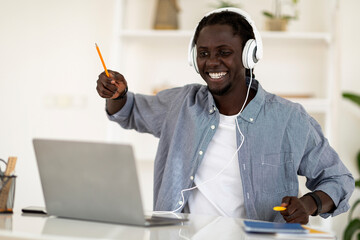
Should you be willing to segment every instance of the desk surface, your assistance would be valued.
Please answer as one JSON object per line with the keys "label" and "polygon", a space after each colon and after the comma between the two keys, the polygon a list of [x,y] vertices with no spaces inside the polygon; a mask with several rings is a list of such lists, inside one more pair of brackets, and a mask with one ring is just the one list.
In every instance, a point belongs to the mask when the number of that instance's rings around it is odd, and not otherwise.
{"label": "desk surface", "polygon": [[70,239],[116,239],[139,240],[153,240],[192,239],[196,240],[209,239],[215,239],[230,240],[234,239],[251,240],[272,239],[275,237],[271,235],[247,234],[243,231],[241,219],[200,215],[188,215],[189,221],[181,225],[177,225],[158,227],[139,227],[105,223],[58,218],[41,215],[15,213],[13,214],[4,214],[0,215],[0,239],[59,239],[63,240]]}

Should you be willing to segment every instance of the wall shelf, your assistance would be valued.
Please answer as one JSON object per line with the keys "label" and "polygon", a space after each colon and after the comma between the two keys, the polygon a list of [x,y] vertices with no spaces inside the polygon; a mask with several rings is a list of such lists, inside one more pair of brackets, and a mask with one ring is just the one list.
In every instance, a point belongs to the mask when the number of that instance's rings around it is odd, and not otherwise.
{"label": "wall shelf", "polygon": [[[120,38],[129,39],[136,40],[134,39],[141,40],[155,39],[164,38],[169,38],[190,39],[194,33],[193,30],[152,30],[124,30],[120,31],[119,36]],[[331,41],[331,34],[326,32],[282,32],[260,31],[263,40],[271,39],[278,40],[276,39],[289,40],[293,40],[314,41],[322,41],[329,44]]]}
{"label": "wall shelf", "polygon": [[293,102],[295,102],[301,104],[310,114],[313,113],[322,113],[327,114],[331,108],[331,103],[329,99],[325,98],[286,98]]}

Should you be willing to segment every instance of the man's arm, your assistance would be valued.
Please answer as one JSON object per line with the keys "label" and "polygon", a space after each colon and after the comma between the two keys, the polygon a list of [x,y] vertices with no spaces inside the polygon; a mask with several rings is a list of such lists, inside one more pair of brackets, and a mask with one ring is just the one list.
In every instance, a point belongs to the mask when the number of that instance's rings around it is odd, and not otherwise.
{"label": "man's arm", "polygon": [[125,95],[125,97],[119,100],[115,100],[109,99],[106,100],[106,109],[108,114],[111,115],[112,115],[117,112],[121,110],[124,105],[125,105],[127,97]]}
{"label": "man's arm", "polygon": [[[354,179],[335,151],[329,144],[328,140],[324,136],[319,124],[303,110],[301,115],[296,115],[296,119],[304,119],[298,123],[306,128],[302,130],[308,133],[300,141],[304,143],[300,152],[301,156],[297,171],[298,175],[305,176],[307,180],[306,187],[316,193],[313,196],[306,194],[300,198],[294,197],[284,197],[282,203],[289,208],[281,213],[287,222],[291,222],[308,223],[310,215],[321,214],[321,217],[325,218],[329,216],[335,216],[347,211],[350,207],[348,202],[351,195],[354,190]],[[321,205],[321,209],[317,210],[319,205]]]}

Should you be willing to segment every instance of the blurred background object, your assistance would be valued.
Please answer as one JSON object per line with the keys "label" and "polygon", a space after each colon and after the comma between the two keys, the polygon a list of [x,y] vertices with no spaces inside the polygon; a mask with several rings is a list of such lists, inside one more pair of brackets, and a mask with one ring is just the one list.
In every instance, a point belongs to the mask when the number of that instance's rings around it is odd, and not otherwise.
{"label": "blurred background object", "polygon": [[178,19],[178,14],[180,10],[177,0],[157,0],[157,5],[156,12],[155,16],[154,29],[161,30],[172,30],[177,29],[179,28]]}

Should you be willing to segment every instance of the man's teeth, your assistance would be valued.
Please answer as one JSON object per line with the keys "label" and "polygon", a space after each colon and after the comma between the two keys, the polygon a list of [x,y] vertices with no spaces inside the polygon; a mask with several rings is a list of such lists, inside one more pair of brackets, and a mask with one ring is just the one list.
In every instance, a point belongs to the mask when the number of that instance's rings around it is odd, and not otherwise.
{"label": "man's teeth", "polygon": [[209,76],[214,79],[218,79],[226,75],[228,73],[224,72],[219,72],[215,73],[209,73]]}

